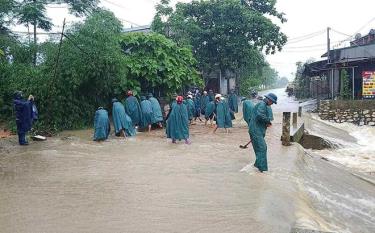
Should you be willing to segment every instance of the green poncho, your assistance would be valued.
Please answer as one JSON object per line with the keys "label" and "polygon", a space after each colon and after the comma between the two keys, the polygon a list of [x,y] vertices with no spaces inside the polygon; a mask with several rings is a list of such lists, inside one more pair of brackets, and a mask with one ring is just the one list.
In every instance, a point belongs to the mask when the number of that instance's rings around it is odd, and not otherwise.
{"label": "green poncho", "polygon": [[108,138],[110,131],[110,123],[107,110],[102,109],[98,109],[95,114],[94,125],[95,132],[94,133],[94,141],[98,141],[105,140]]}
{"label": "green poncho", "polygon": [[143,128],[147,127],[147,126],[152,124],[153,113],[152,109],[152,105],[150,101],[148,100],[142,100],[141,103],[142,118],[141,123],[141,127]]}
{"label": "green poncho", "polygon": [[192,120],[195,115],[195,105],[193,100],[191,99],[187,99],[186,102],[186,104],[188,112],[188,116],[189,120]]}
{"label": "green poncho", "polygon": [[208,97],[209,95],[209,100],[210,102],[215,100],[215,94],[213,92],[209,93]]}
{"label": "green poncho", "polygon": [[228,98],[228,101],[229,107],[232,111],[233,112],[238,113],[238,99],[236,94],[235,93],[231,93]]}
{"label": "green poncho", "polygon": [[181,139],[188,139],[189,137],[189,124],[188,113],[187,108],[185,104],[174,104],[170,114],[167,120],[167,126],[166,128],[167,138],[176,139],[180,140]]}
{"label": "green poncho", "polygon": [[215,111],[215,106],[216,108],[214,101],[212,101],[208,103],[205,110],[205,119],[208,119],[206,120],[210,119]]}
{"label": "green poncho", "polygon": [[264,138],[268,124],[271,123],[272,115],[272,109],[263,101],[255,105],[251,118],[249,128],[250,137],[252,141],[253,148],[256,156],[256,160],[254,166],[258,168],[261,171],[268,171],[267,156],[267,146]]}
{"label": "green poncho", "polygon": [[153,124],[164,121],[163,120],[163,117],[161,108],[159,103],[157,99],[153,97],[150,97],[149,100],[151,102],[153,115],[152,118],[152,122]]}
{"label": "green poncho", "polygon": [[130,117],[132,120],[133,125],[140,125],[141,121],[141,116],[142,118],[140,106],[138,101],[136,97],[132,96],[129,96],[125,101],[125,108],[126,112]]}
{"label": "green poncho", "polygon": [[201,112],[204,116],[205,114],[206,108],[209,102],[210,102],[209,100],[209,96],[207,95],[202,95],[201,98],[201,102],[200,100],[201,104]]}
{"label": "green poncho", "polygon": [[253,113],[254,106],[251,100],[245,100],[243,103],[243,118],[249,127],[252,111]]}
{"label": "green poncho", "polygon": [[127,136],[133,136],[136,134],[134,126],[133,126],[131,118],[125,113],[125,110],[123,105],[119,102],[114,102],[113,104],[113,108],[112,112],[113,122],[115,130],[116,135],[117,135],[124,129]]}
{"label": "green poncho", "polygon": [[227,101],[221,101],[217,103],[216,108],[216,123],[218,128],[231,128],[232,126],[232,119],[231,117],[229,108],[226,102]]}

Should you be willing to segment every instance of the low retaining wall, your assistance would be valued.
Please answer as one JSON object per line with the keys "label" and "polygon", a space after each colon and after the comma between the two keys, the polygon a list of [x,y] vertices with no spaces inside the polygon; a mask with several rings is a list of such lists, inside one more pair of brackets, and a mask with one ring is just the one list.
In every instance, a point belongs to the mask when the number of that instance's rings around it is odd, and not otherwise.
{"label": "low retaining wall", "polygon": [[375,126],[375,100],[350,100],[346,101],[342,100],[321,100],[319,106],[319,115],[322,120],[328,120],[333,121],[339,123],[348,122],[360,125],[366,125]]}

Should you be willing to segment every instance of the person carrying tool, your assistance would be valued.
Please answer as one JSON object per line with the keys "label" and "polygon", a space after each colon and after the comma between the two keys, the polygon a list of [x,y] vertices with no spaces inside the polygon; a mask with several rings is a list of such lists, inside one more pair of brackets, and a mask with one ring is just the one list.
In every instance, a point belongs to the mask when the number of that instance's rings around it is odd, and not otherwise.
{"label": "person carrying tool", "polygon": [[249,130],[252,143],[256,158],[254,165],[261,172],[268,171],[267,156],[267,145],[265,141],[266,128],[272,125],[271,121],[273,117],[271,108],[267,108],[273,104],[277,104],[277,96],[272,93],[268,93],[263,100],[256,105],[250,119]]}

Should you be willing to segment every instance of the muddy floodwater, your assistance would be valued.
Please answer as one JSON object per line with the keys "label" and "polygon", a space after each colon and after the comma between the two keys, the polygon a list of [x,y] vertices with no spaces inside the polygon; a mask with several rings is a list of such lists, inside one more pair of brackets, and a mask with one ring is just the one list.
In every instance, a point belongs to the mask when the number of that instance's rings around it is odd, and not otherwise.
{"label": "muddy floodwater", "polygon": [[[149,133],[138,133],[135,138],[124,139],[113,136],[106,142],[98,143],[91,141],[92,130],[65,132],[44,142],[34,142],[28,147],[9,146],[1,147],[0,158],[0,232],[208,232],[241,232],[288,233],[293,228],[300,228],[334,232],[375,233],[375,186],[326,161],[308,154],[297,144],[284,148],[280,142],[282,101],[275,109],[275,122],[267,132],[269,172],[262,174],[253,170],[254,156],[251,146],[247,149],[240,149],[239,145],[248,143],[249,137],[245,123],[239,113],[229,134],[221,131],[213,135],[212,129],[200,123],[191,126],[191,145],[186,145],[182,142],[174,144],[167,140],[163,130],[156,130]],[[292,100],[285,108],[295,108],[296,104]],[[11,143],[17,139],[10,139]]]}

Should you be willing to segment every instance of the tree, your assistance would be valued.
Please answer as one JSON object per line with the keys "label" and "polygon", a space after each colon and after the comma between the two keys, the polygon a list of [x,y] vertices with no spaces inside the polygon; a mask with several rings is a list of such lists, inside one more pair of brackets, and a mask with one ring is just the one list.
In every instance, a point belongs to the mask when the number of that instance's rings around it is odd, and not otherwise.
{"label": "tree", "polygon": [[294,81],[294,88],[295,96],[298,98],[306,98],[310,97],[310,78],[305,77],[304,73],[305,67],[305,65],[314,62],[314,60],[313,59],[309,59],[305,62],[302,62],[300,61],[296,63],[297,69],[296,67],[296,72]]}
{"label": "tree", "polygon": [[193,56],[190,48],[184,47],[179,47],[176,43],[162,35],[153,33],[148,34],[138,33],[130,33],[121,37],[121,46],[126,57],[125,62],[127,64],[128,74],[128,79],[139,82],[143,92],[148,92],[156,89],[161,92],[170,95],[183,88],[190,85],[202,86],[202,81],[196,69],[196,61]]}
{"label": "tree", "polygon": [[[47,17],[46,7],[50,4],[60,4],[65,3],[68,5],[70,12],[78,16],[81,16],[86,14],[95,8],[99,0],[85,0],[81,1],[69,0],[21,0],[17,1],[16,12],[17,23],[25,26],[29,28],[29,24],[33,26],[34,41],[34,45],[38,44],[37,43],[37,28],[44,29],[42,30],[50,31],[53,25],[50,18]],[[34,65],[36,65],[36,50],[34,56]]]}
{"label": "tree", "polygon": [[278,87],[286,87],[288,85],[289,81],[287,77],[282,77],[278,79],[276,85]]}
{"label": "tree", "polygon": [[12,0],[1,0],[0,3],[0,35],[3,35],[8,33],[8,26],[10,23],[12,15],[12,11],[14,8],[14,4],[16,3]]}
{"label": "tree", "polygon": [[58,51],[58,44],[51,42],[45,42],[40,45],[39,55],[41,59],[39,65],[35,67],[28,62],[23,55],[28,46],[19,43],[10,49],[10,56],[14,57],[13,61],[0,63],[0,97],[6,105],[1,117],[10,117],[12,113],[12,95],[15,90],[21,90],[26,94],[35,94],[40,116],[36,129],[45,129],[52,132],[57,130],[81,128],[92,124],[92,114],[98,106],[109,107],[111,99],[115,96],[119,97],[129,88],[133,88],[132,82],[127,80],[127,69],[124,56],[120,46],[119,39],[121,35],[122,25],[110,11],[96,10],[82,23],[77,23],[68,29],[61,48],[60,62],[56,63]]}
{"label": "tree", "polygon": [[[165,0],[157,6],[157,11],[152,25],[154,30],[171,38],[181,45],[191,45],[193,49],[194,54],[198,61],[200,69],[208,74],[212,69],[228,70],[234,72],[244,67],[253,65],[251,59],[257,51],[264,51],[266,54],[273,53],[281,49],[286,42],[286,36],[280,32],[280,28],[271,21],[266,15],[274,15],[283,16],[274,9],[275,1],[263,0],[252,1],[251,5],[245,4],[238,0],[226,0],[194,1],[190,3],[178,3],[174,12],[169,6],[169,0]],[[281,22],[285,21],[282,17]]]}

